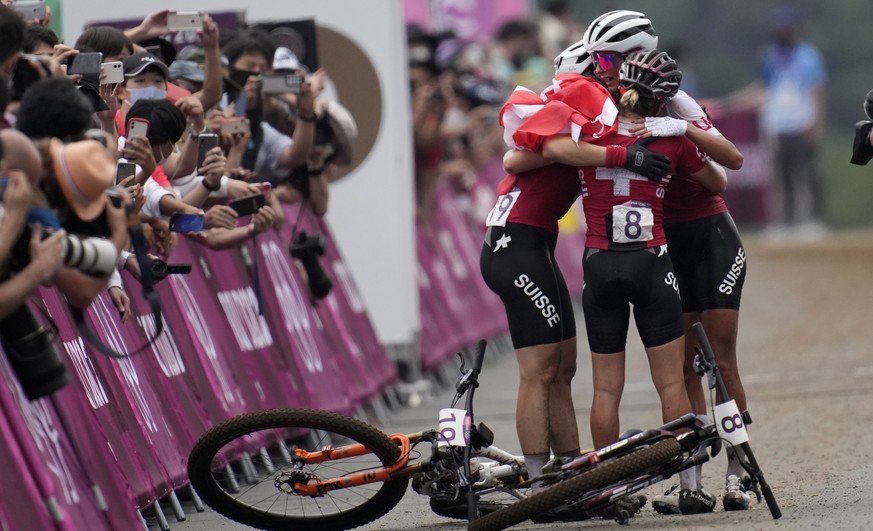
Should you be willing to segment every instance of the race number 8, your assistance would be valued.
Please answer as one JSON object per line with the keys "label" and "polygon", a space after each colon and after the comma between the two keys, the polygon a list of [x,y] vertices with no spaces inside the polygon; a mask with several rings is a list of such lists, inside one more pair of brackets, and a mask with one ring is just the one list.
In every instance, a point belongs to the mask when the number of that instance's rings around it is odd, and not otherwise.
{"label": "race number 8", "polygon": [[742,444],[749,441],[744,422],[735,401],[731,401],[716,405],[714,409],[717,430],[722,438],[734,445]]}
{"label": "race number 8", "polygon": [[653,238],[652,229],[654,222],[652,210],[648,205],[642,205],[624,204],[614,206],[612,214],[612,241],[619,243],[630,243],[644,241],[648,241]]}

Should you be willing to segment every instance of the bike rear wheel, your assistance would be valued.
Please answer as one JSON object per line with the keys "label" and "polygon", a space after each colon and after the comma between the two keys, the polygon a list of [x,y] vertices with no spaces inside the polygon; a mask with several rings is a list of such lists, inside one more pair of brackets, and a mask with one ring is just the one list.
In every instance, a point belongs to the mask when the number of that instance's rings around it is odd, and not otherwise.
{"label": "bike rear wheel", "polygon": [[332,460],[305,466],[303,471],[293,470],[293,476],[325,482],[351,473],[378,469],[393,464],[400,456],[401,448],[381,431],[358,419],[325,411],[304,409],[277,409],[243,414],[216,426],[202,435],[189,455],[188,472],[192,485],[205,503],[227,518],[260,529],[292,528],[298,530],[350,529],[373,521],[388,513],[401,499],[407,490],[408,478],[330,490],[319,496],[301,496],[293,493],[283,479],[287,480],[292,472],[290,459],[296,447],[315,453],[327,446],[335,447],[360,444],[370,451],[365,455]]}
{"label": "bike rear wheel", "polygon": [[632,479],[653,468],[672,462],[681,455],[681,447],[676,439],[668,438],[651,446],[640,448],[626,455],[600,463],[593,468],[558,483],[505,508],[470,522],[469,531],[491,531],[502,530],[568,503],[583,496],[590,491],[603,488],[626,479]]}

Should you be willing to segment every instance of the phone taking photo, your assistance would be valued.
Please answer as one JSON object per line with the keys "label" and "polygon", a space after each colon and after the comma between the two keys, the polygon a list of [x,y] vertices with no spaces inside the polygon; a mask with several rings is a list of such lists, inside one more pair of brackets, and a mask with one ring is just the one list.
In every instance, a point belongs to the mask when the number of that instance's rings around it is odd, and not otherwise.
{"label": "phone taking photo", "polygon": [[143,138],[147,137],[149,123],[147,120],[139,118],[132,118],[128,121],[127,128],[127,134],[126,138],[129,140],[135,138]]}
{"label": "phone taking photo", "polygon": [[113,61],[115,62],[101,63],[101,74],[103,78],[99,80],[101,85],[110,84],[116,84],[124,81],[123,63],[120,61]]}
{"label": "phone taking photo", "polygon": [[182,233],[199,232],[203,230],[205,221],[204,215],[180,213],[177,212],[171,215],[169,222],[169,227],[170,231]]}
{"label": "phone taking photo", "polygon": [[98,77],[101,69],[103,53],[99,52],[82,52],[72,57],[68,64],[66,74],[79,74],[87,76]]}
{"label": "phone taking photo", "polygon": [[198,151],[196,167],[198,169],[202,167],[208,152],[219,145],[219,139],[217,134],[211,133],[201,133],[198,137]]}
{"label": "phone taking photo", "polygon": [[203,23],[202,15],[198,12],[177,12],[167,14],[167,26],[168,30],[182,30],[199,29],[202,27]]}
{"label": "phone taking photo", "polygon": [[264,74],[261,79],[261,86],[263,94],[297,94],[301,92],[304,76],[297,74]]}
{"label": "phone taking photo", "polygon": [[[118,161],[117,166],[115,184],[120,186],[124,180],[129,178],[135,175],[136,171],[136,164],[131,162]],[[134,183],[132,181],[126,185],[129,186]]]}
{"label": "phone taking photo", "polygon": [[46,7],[44,1],[40,0],[35,1],[17,1],[10,5],[8,7],[22,15],[23,18],[29,23],[35,20],[44,20],[46,16]]}
{"label": "phone taking photo", "polygon": [[245,117],[235,117],[233,118],[223,120],[221,124],[221,132],[224,134],[229,134],[246,133],[248,130],[248,126],[245,120]]}
{"label": "phone taking photo", "polygon": [[230,202],[228,205],[231,208],[241,217],[252,215],[258,211],[261,208],[266,205],[266,200],[263,193],[260,193],[241,198]]}

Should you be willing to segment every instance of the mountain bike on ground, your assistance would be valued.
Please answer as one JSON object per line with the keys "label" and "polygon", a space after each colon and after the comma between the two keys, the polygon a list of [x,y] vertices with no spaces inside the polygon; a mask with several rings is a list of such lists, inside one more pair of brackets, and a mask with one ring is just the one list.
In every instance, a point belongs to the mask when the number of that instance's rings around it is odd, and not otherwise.
{"label": "mountain bike on ground", "polygon": [[[443,517],[473,520],[526,497],[531,482],[525,472],[523,456],[507,452],[493,445],[493,434],[484,423],[473,426],[473,398],[485,353],[485,341],[478,342],[469,369],[461,353],[461,373],[450,408],[441,410],[438,427],[417,433],[388,435],[360,419],[326,411],[311,409],[278,409],[245,413],[213,427],[199,438],[189,457],[188,473],[193,487],[204,502],[225,517],[256,528],[308,530],[351,529],[379,519],[399,503],[411,480],[414,491],[429,497],[432,510]],[[465,394],[465,408],[455,408]]]}
{"label": "mountain bike on ground", "polygon": [[619,523],[626,523],[644,501],[636,493],[651,485],[671,477],[682,471],[707,461],[718,454],[724,443],[740,449],[738,456],[742,466],[748,474],[747,487],[756,494],[759,504],[763,495],[773,519],[779,519],[782,514],[774,495],[751,449],[745,427],[748,421],[729,397],[702,324],[693,325],[699,341],[694,369],[701,376],[707,375],[709,390],[717,389],[726,402],[712,407],[714,422],[705,416],[687,414],[658,428],[630,434],[611,445],[557,465],[536,479],[543,482],[545,488],[513,504],[470,521],[469,531],[493,531],[507,528],[529,519],[536,521],[563,520],[581,520],[611,512]]}

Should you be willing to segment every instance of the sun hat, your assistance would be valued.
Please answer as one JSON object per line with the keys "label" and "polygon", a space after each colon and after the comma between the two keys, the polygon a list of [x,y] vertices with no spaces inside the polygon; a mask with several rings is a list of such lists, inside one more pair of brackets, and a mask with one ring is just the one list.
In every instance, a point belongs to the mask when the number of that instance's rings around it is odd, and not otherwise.
{"label": "sun hat", "polygon": [[334,149],[334,153],[330,160],[331,163],[339,165],[347,165],[351,163],[352,157],[352,151],[351,142],[357,137],[358,131],[355,119],[348,110],[343,106],[335,101],[328,100],[323,103],[322,112],[325,113],[333,131],[334,137],[332,144]]}
{"label": "sun hat", "polygon": [[179,78],[198,83],[202,83],[204,80],[204,71],[197,62],[187,60],[175,60],[169,67],[170,79],[179,79]]}
{"label": "sun hat", "polygon": [[104,192],[113,185],[116,165],[108,149],[95,140],[84,140],[65,144],[60,139],[52,138],[49,144],[49,150],[56,179],[69,206],[82,221],[91,221],[97,218],[104,209],[107,196]]}

